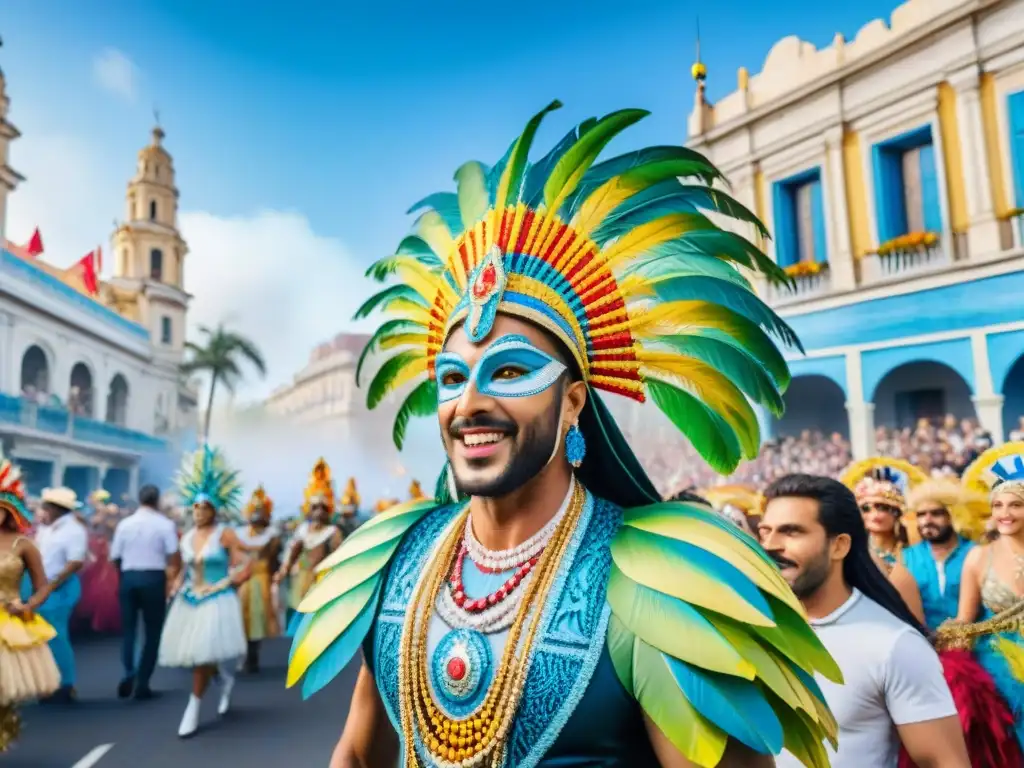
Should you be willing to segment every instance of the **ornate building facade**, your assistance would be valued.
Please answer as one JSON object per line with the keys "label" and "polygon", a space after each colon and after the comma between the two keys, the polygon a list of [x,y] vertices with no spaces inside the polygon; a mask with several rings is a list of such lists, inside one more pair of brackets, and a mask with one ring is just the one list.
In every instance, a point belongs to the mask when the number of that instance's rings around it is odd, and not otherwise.
{"label": "ornate building facade", "polygon": [[[0,238],[0,436],[4,453],[18,460],[27,476],[30,493],[51,485],[70,485],[81,497],[103,486],[117,499],[133,493],[150,459],[176,453],[175,439],[196,426],[196,391],[179,377],[189,296],[184,289],[183,264],[188,249],[177,228],[178,195],[172,159],[162,144],[164,132],[155,127],[151,143],[139,151],[136,172],[127,185],[127,220],[112,233],[113,278],[95,282],[81,265],[67,269],[56,267],[28,248]],[[8,120],[9,100],[0,74],[0,233],[4,232],[7,197],[24,179],[9,166],[10,143],[20,135]]]}
{"label": "ornate building facade", "polygon": [[909,0],[892,12],[891,19],[870,21],[849,42],[840,36],[822,50],[792,36],[777,43],[756,75],[740,69],[736,90],[712,105],[705,97],[705,78],[714,77],[699,63],[693,68],[699,89],[689,125],[689,145],[707,154],[731,181],[734,195],[768,224],[773,238],[764,245],[795,281],[792,288],[759,285],[760,291],[798,332],[807,355],[792,355],[787,417],[766,427],[784,432],[825,425],[849,436],[858,457],[873,452],[876,425],[905,426],[944,414],[977,419],[998,443],[1024,414],[1024,190],[1024,0]]}

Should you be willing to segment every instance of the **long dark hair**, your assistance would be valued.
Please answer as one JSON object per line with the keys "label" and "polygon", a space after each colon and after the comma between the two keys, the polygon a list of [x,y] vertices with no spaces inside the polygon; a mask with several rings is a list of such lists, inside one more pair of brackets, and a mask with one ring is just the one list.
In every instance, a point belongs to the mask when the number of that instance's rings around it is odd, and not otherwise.
{"label": "long dark hair", "polygon": [[803,474],[792,474],[777,479],[765,490],[766,501],[788,497],[812,499],[818,503],[818,518],[830,539],[845,533],[851,540],[850,550],[843,562],[843,576],[848,585],[858,590],[902,621],[928,637],[929,632],[912,613],[896,589],[879,567],[870,553],[869,539],[857,501],[851,490],[837,480],[825,477]]}

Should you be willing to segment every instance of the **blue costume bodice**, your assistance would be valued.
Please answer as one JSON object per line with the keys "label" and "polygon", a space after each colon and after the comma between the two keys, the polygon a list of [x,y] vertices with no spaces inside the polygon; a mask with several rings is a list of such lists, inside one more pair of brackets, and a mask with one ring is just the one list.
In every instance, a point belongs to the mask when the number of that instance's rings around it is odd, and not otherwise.
{"label": "blue costume bodice", "polygon": [[[223,526],[217,526],[204,543],[201,551],[196,551],[193,545],[196,529],[191,530],[183,536],[180,547],[183,560],[186,566],[186,579],[183,593],[186,599],[195,602],[212,597],[232,587],[229,583],[223,584],[228,578],[230,566],[230,555],[221,542],[224,531]],[[206,592],[209,586],[221,584],[220,588],[213,592]]]}
{"label": "blue costume bodice", "polygon": [[[610,611],[605,598],[611,564],[610,541],[621,523],[621,511],[615,506],[588,496],[585,508],[570,542],[557,577],[543,607],[544,614],[531,651],[530,670],[508,741],[507,767],[512,768],[595,766],[599,768],[655,768],[658,764],[651,749],[639,705],[620,683],[606,647],[606,630]],[[402,627],[415,587],[438,541],[443,540],[459,510],[449,507],[435,511],[410,530],[391,565],[373,631],[364,648],[390,719],[400,736],[397,658]],[[492,636],[474,632],[482,678],[476,694],[464,700],[446,699],[445,687],[436,682],[437,669],[430,672],[437,703],[455,716],[471,710],[489,687],[504,643],[503,632]],[[468,630],[453,631],[434,611],[428,638],[428,653],[436,659],[438,649]],[[468,566],[463,576],[468,595],[486,594],[508,574],[485,575]],[[421,760],[430,765],[424,750],[419,750]]]}
{"label": "blue costume bodice", "polygon": [[[934,632],[943,622],[956,616],[958,609],[962,572],[967,555],[974,545],[971,541],[960,538],[956,547],[941,564],[934,559],[929,542],[922,542],[904,550],[902,554],[903,562],[914,578],[920,590],[927,627]],[[942,576],[940,580],[940,568]]]}

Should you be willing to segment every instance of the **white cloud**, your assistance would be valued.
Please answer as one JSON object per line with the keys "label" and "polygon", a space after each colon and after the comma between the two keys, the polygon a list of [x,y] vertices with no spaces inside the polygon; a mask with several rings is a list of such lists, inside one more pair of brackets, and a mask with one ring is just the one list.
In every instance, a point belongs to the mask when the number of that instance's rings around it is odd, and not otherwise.
{"label": "white cloud", "polygon": [[94,58],[92,67],[94,80],[103,89],[128,101],[135,101],[138,90],[139,69],[131,59],[124,53],[114,48],[107,48]]}
{"label": "white cloud", "polygon": [[[239,401],[265,396],[273,386],[286,382],[307,360],[311,348],[349,326],[353,312],[368,293],[363,269],[340,241],[316,234],[302,213],[263,210],[247,216],[221,217],[209,212],[185,210],[180,215],[181,232],[191,248],[186,260],[186,289],[194,295],[189,314],[190,336],[198,325],[214,326],[221,322],[253,340],[263,351],[269,369],[265,380],[253,377],[238,388]],[[132,171],[132,147],[107,158],[74,136],[34,133],[23,136],[12,148],[11,164],[27,178],[10,198],[6,237],[17,244],[27,243],[35,227],[40,227],[45,247],[44,260],[67,267],[100,244],[105,252],[103,277],[110,277],[115,262],[108,246],[114,219],[123,216],[125,184]],[[190,180],[180,179],[183,196],[187,201]]]}

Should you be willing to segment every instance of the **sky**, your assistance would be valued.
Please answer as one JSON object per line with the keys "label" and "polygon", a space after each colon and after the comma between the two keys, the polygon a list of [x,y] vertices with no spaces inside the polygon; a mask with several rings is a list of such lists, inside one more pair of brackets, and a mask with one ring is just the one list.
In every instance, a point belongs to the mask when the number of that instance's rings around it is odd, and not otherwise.
{"label": "sky", "polygon": [[390,253],[412,223],[407,207],[433,191],[451,189],[453,170],[470,158],[493,164],[535,112],[556,97],[567,106],[550,116],[534,144],[540,150],[585,117],[637,106],[653,113],[611,146],[620,151],[648,144],[683,143],[695,89],[688,72],[694,59],[697,14],[711,100],[735,90],[738,66],[757,73],[774,42],[793,34],[822,48],[839,32],[852,39],[865,23],[891,14],[895,0],[832,4],[811,0],[721,0],[711,3],[688,0],[569,0],[525,6],[445,1],[432,3],[239,0],[106,0],[101,5],[70,0],[3,0],[0,59],[11,101],[10,119],[24,135],[11,146],[10,165],[28,178],[10,198],[6,237],[22,244],[40,226],[50,261],[68,266],[99,244],[107,246],[114,220],[123,218],[125,186],[158,112],[181,190],[180,224],[187,243],[186,289],[194,295],[189,326],[226,324],[257,342],[268,361],[268,376],[243,383],[239,399],[260,398],[303,366],[313,345],[353,326],[349,318],[373,287],[362,278],[367,264]]}

